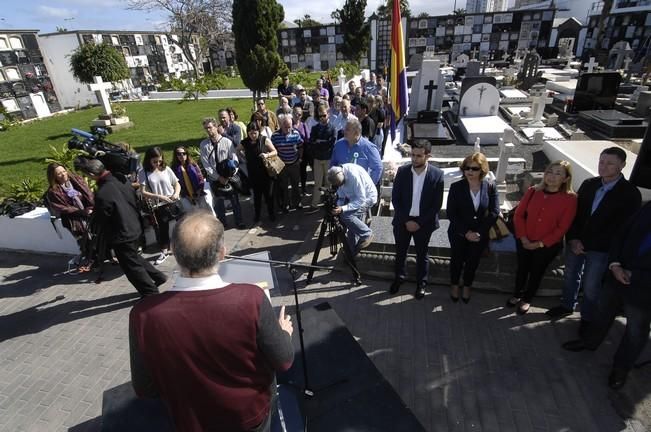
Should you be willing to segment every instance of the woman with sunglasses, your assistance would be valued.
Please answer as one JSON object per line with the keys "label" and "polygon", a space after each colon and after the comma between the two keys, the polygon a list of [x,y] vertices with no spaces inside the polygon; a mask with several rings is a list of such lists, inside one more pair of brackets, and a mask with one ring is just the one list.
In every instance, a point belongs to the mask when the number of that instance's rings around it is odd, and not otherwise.
{"label": "woman with sunglasses", "polygon": [[[162,151],[159,147],[148,148],[144,156],[143,167],[139,174],[138,180],[142,187],[142,191],[144,198],[148,200],[153,208],[178,200],[180,196],[181,186],[174,173],[165,163]],[[169,255],[170,235],[170,226],[168,221],[158,220],[156,226],[154,227],[157,241],[161,250],[160,254],[154,263],[159,266],[166,260]]]}
{"label": "woman with sunglasses", "polygon": [[[450,221],[448,232],[451,248],[450,274],[451,286],[450,297],[453,302],[457,302],[460,295],[463,303],[468,303],[470,299],[471,288],[481,256],[488,244],[488,231],[495,222],[499,213],[499,200],[495,186],[487,181],[485,177],[489,171],[488,162],[484,154],[476,152],[464,159],[460,168],[464,177],[451,185],[447,202],[447,216]],[[463,283],[460,282],[463,270]]]}
{"label": "woman with sunglasses", "polygon": [[180,195],[185,211],[189,211],[195,208],[202,208],[211,210],[211,206],[206,201],[206,193],[204,190],[205,180],[198,165],[184,146],[176,146],[173,152],[174,156],[171,167],[180,184],[181,190]]}
{"label": "woman with sunglasses", "polygon": [[275,221],[274,206],[272,191],[273,179],[269,176],[263,163],[263,159],[277,155],[277,152],[270,139],[260,133],[260,127],[256,122],[251,122],[247,127],[247,137],[241,141],[238,151],[243,150],[245,155],[250,174],[249,179],[253,191],[254,205],[254,224],[259,223],[262,203],[263,198],[265,202],[270,221]]}
{"label": "woman with sunglasses", "polygon": [[560,160],[553,162],[546,168],[542,182],[529,188],[521,200],[515,212],[514,223],[517,252],[517,269],[514,295],[506,303],[507,307],[517,307],[517,314],[524,314],[529,311],[531,302],[537,291],[547,268],[562,248],[563,238],[573,222],[577,207],[577,196],[572,190],[572,171],[569,161]]}

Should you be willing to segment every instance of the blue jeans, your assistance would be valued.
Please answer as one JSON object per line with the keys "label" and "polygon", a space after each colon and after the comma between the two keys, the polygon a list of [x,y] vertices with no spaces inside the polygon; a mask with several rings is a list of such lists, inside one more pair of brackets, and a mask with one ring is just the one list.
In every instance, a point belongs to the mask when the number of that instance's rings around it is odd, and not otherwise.
{"label": "blue jeans", "polygon": [[228,199],[231,203],[231,205],[236,225],[243,223],[240,204],[238,194],[234,189],[229,193],[219,193],[224,196],[218,196],[213,193],[214,201],[214,209],[218,219],[221,221],[225,228],[227,226],[226,221],[226,213],[225,208],[224,199]]}
{"label": "blue jeans", "polygon": [[603,278],[608,266],[608,253],[592,251],[587,251],[583,254],[579,255],[574,254],[568,247],[565,259],[565,274],[563,286],[562,302],[562,306],[570,310],[574,310],[577,300],[579,289],[583,287],[583,301],[581,307],[581,319],[588,322],[593,320],[597,310]]}
{"label": "blue jeans", "polygon": [[363,207],[357,210],[347,211],[343,212],[339,215],[341,223],[347,228],[347,240],[353,254],[358,253],[358,244],[362,241],[366,239],[372,234],[372,230],[367,226],[365,222],[367,210],[367,207]]}

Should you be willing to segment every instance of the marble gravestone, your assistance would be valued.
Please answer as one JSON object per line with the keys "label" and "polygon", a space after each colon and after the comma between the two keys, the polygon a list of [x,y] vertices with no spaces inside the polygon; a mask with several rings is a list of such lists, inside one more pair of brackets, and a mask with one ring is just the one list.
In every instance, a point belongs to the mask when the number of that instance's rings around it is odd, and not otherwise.
{"label": "marble gravestone", "polygon": [[584,130],[590,130],[610,139],[635,138],[642,138],[648,126],[648,122],[644,118],[634,117],[628,114],[614,110],[588,110],[579,112],[577,125]]}
{"label": "marble gravestone", "polygon": [[633,51],[629,43],[625,41],[619,41],[613,45],[613,48],[609,52],[609,58],[608,65],[610,69],[617,70],[622,69],[624,62],[625,58],[633,56]]}
{"label": "marble gravestone", "polygon": [[538,70],[540,63],[541,58],[539,54],[534,50],[525,56],[520,73],[518,74],[518,78],[521,83],[520,88],[524,90],[529,90],[533,85],[539,81],[538,74]]}
{"label": "marble gravestone", "polygon": [[424,58],[418,74],[413,81],[411,91],[411,97],[409,111],[413,113],[417,113],[421,111],[440,111],[443,101],[443,96],[445,92],[445,82],[440,70],[441,64],[439,60],[435,60],[428,58]]}
{"label": "marble gravestone", "polygon": [[468,55],[464,53],[463,53],[458,56],[457,56],[453,65],[457,68],[466,68],[470,59]]}
{"label": "marble gravestone", "polygon": [[471,60],[467,62],[466,73],[466,77],[476,77],[480,76],[480,71],[481,65],[479,61],[475,60]]}
{"label": "marble gravestone", "polygon": [[449,144],[455,141],[454,135],[441,115],[443,100],[445,93],[445,79],[441,71],[441,61],[433,58],[426,53],[418,73],[412,82],[411,91],[411,98],[409,108],[409,114],[406,120],[410,131],[410,140],[419,139],[428,139],[434,144]]}
{"label": "marble gravestone", "polygon": [[574,94],[573,107],[572,109],[575,113],[580,111],[605,109],[609,110],[614,108],[617,97],[619,86],[622,78],[618,72],[607,72],[603,73],[584,73],[578,78],[576,88]]}
{"label": "marble gravestone", "polygon": [[505,129],[512,129],[498,115],[500,96],[496,86],[496,81],[494,77],[476,77],[463,79],[460,95],[458,117],[459,127],[467,144],[473,144],[479,137],[482,145],[497,145]]}

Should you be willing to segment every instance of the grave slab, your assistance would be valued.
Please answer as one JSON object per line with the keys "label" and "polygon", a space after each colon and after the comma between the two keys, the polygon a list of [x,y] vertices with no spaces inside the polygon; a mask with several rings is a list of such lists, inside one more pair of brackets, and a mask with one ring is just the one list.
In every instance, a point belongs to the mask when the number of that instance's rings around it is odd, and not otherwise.
{"label": "grave slab", "polygon": [[613,110],[591,110],[579,112],[578,121],[578,126],[585,130],[593,130],[603,135],[608,138],[642,138],[648,126],[648,122],[643,118],[635,117],[619,111]]}
{"label": "grave slab", "polygon": [[565,138],[562,134],[555,129],[550,127],[526,127],[521,129],[523,133],[529,140],[533,139],[535,132],[539,130],[543,131],[544,137],[543,135],[543,140],[564,140]]}
{"label": "grave slab", "polygon": [[500,137],[501,139],[505,129],[511,129],[509,125],[498,116],[494,115],[495,116],[471,117],[464,117],[459,119],[459,127],[467,143],[474,143],[476,138],[480,138],[481,145],[497,145]]}

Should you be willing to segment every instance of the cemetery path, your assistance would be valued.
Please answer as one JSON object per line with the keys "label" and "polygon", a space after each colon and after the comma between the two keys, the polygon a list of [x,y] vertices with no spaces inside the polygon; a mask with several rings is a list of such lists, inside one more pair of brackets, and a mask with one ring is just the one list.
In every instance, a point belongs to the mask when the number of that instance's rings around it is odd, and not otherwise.
{"label": "cemetery path", "polygon": [[[611,402],[619,412],[634,415],[649,426],[651,399],[650,367],[634,371],[623,393],[609,394],[605,384],[611,358],[622,330],[621,322],[614,328],[607,342],[595,353],[566,353],[559,344],[575,336],[578,315],[552,324],[546,320],[541,306],[549,307],[554,300],[544,299],[522,318],[503,308],[504,295],[475,292],[469,304],[451,303],[445,286],[433,286],[423,301],[414,300],[410,284],[405,284],[398,296],[388,296],[389,281],[366,279],[361,287],[352,287],[347,272],[316,275],[313,285],[299,284],[302,305],[307,308],[327,299],[370,357],[428,431],[571,431],[584,432],[645,431],[641,421],[621,420]],[[128,313],[138,296],[117,267],[111,267],[104,282],[96,285],[83,276],[62,275],[68,257],[0,252],[0,432],[31,431],[97,431],[101,425],[102,393],[130,380],[127,331]],[[278,224],[247,231],[227,230],[226,246],[239,254],[265,249],[276,259],[310,261],[319,214],[310,216],[293,212]],[[293,304],[289,274],[281,267],[277,272],[280,287],[272,293],[274,306]],[[161,266],[170,276],[176,266],[172,258]],[[651,358],[651,346],[642,357]],[[330,257],[324,249],[322,262]]]}

